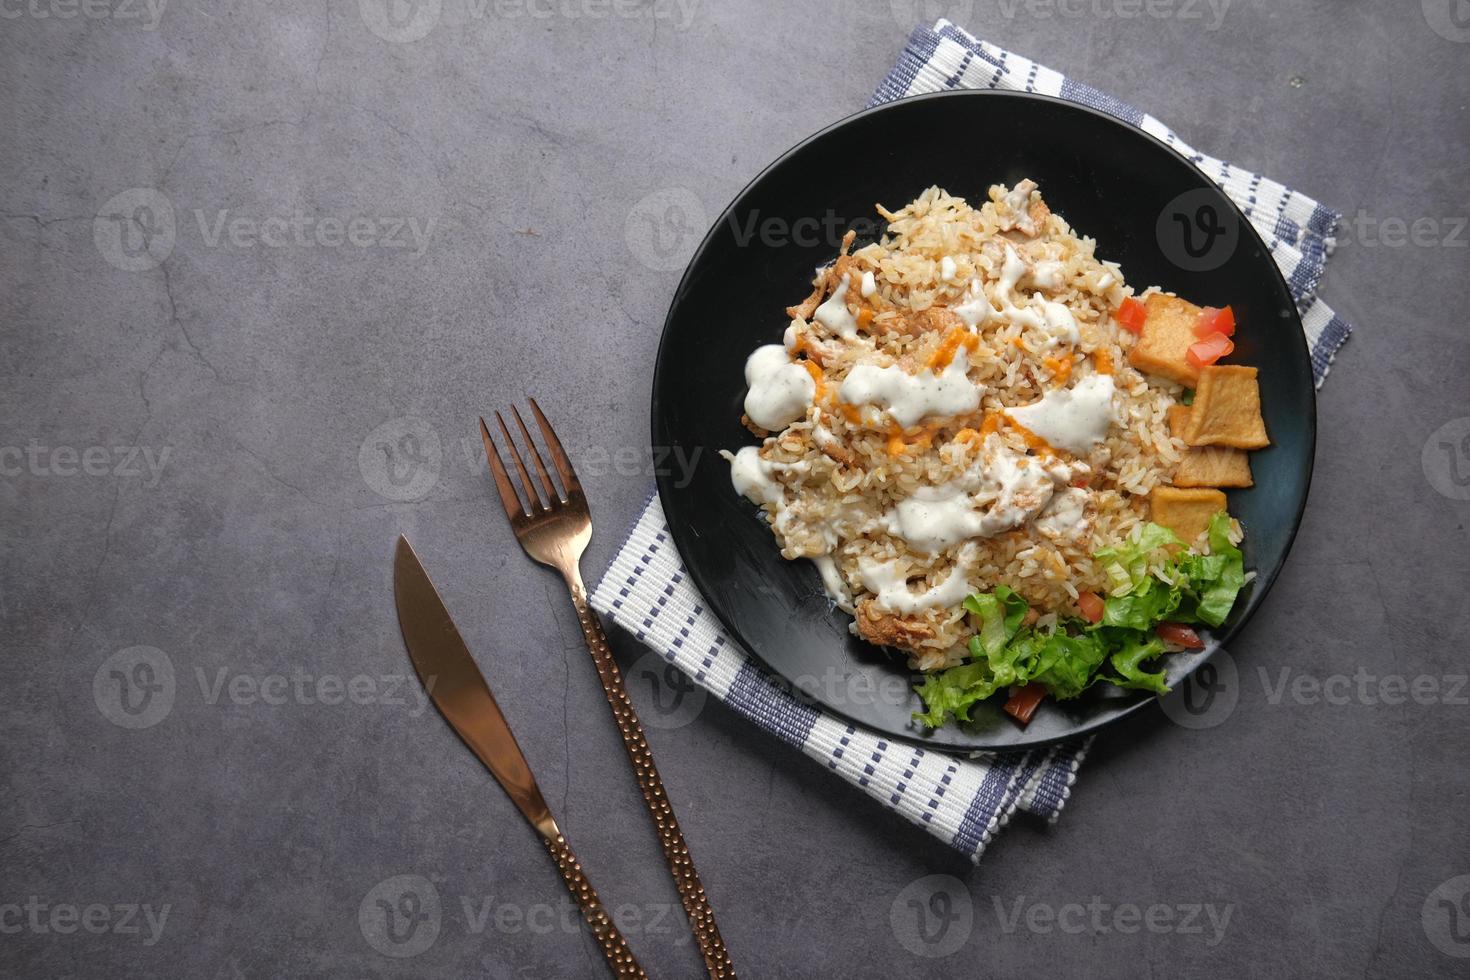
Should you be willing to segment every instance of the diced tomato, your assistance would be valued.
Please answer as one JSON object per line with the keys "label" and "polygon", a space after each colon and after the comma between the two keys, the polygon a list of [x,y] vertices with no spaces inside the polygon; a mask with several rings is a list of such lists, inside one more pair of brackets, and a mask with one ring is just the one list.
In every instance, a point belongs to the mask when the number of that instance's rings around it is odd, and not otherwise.
{"label": "diced tomato", "polygon": [[1157,635],[1167,643],[1189,649],[1200,649],[1204,647],[1204,643],[1193,628],[1183,624],[1172,622],[1162,622],[1156,628]]}
{"label": "diced tomato", "polygon": [[1213,333],[1203,339],[1191,345],[1186,352],[1186,360],[1197,369],[1214,363],[1234,350],[1233,341],[1223,334]]}
{"label": "diced tomato", "polygon": [[1143,303],[1133,297],[1129,297],[1124,300],[1115,312],[1114,317],[1120,326],[1132,333],[1137,334],[1141,333],[1146,317],[1146,309]]}
{"label": "diced tomato", "polygon": [[1003,710],[1014,718],[1023,726],[1029,723],[1036,709],[1047,694],[1046,686],[1039,682],[1032,682],[1024,687],[1016,690],[1005,703]]}
{"label": "diced tomato", "polygon": [[1198,316],[1194,329],[1194,334],[1198,337],[1204,338],[1216,333],[1231,337],[1235,331],[1235,320],[1232,308],[1228,306],[1222,309],[1211,307],[1205,307]]}
{"label": "diced tomato", "polygon": [[1078,595],[1078,605],[1083,615],[1089,622],[1097,623],[1102,620],[1104,613],[1104,600],[1097,594],[1090,591],[1084,591]]}

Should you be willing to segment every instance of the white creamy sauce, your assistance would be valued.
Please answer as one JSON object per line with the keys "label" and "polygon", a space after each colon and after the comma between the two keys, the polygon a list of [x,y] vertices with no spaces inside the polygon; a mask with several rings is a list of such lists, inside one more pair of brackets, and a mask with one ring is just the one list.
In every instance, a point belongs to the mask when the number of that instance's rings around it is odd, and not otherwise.
{"label": "white creamy sauce", "polygon": [[859,558],[859,576],[864,587],[875,594],[874,604],[878,609],[902,615],[906,615],[932,608],[956,606],[970,593],[969,573],[973,562],[973,552],[967,548],[959,557],[958,563],[945,579],[921,593],[915,593],[908,586],[906,574],[900,570],[902,561],[877,562],[868,558]]}
{"label": "white creamy sauce", "polygon": [[1005,249],[1005,256],[997,286],[998,296],[1004,306],[1014,306],[1013,293],[1016,286],[1026,272],[1026,266],[1023,260],[1012,246],[1007,245]]}
{"label": "white creamy sauce", "polygon": [[[787,502],[785,486],[775,477],[778,472],[805,473],[811,468],[808,463],[774,463],[761,457],[759,448],[749,444],[731,457],[731,483],[736,493],[756,504],[767,505],[775,518],[776,528],[783,537],[801,523],[801,502]],[[821,554],[806,555],[822,575],[822,587],[835,604],[847,613],[853,612],[853,598],[830,552],[839,542],[839,526],[859,522],[862,513],[846,508],[829,521],[805,526],[819,532],[828,551]]]}
{"label": "white creamy sauce", "polygon": [[844,275],[832,295],[817,308],[814,315],[815,319],[844,339],[854,338],[857,333],[857,322],[846,306],[846,297],[849,285],[849,276]]}
{"label": "white creamy sauce", "polygon": [[954,307],[954,311],[972,330],[986,322],[995,312],[984,294],[980,281],[973,278],[962,303]]}
{"label": "white creamy sauce", "polygon": [[1081,530],[1084,525],[1090,494],[1083,488],[1069,487],[1054,495],[1035,522],[1036,527],[1050,535],[1069,537]]}
{"label": "white creamy sauce", "polygon": [[758,504],[769,504],[778,508],[785,505],[785,489],[774,477],[771,465],[759,455],[759,449],[753,445],[740,448],[731,461],[731,482],[737,493]]}
{"label": "white creamy sauce", "polygon": [[927,368],[916,375],[909,374],[896,364],[885,368],[863,363],[853,367],[839,388],[839,399],[851,405],[876,405],[886,409],[895,422],[908,429],[927,416],[951,416],[971,412],[979,406],[984,387],[970,382],[966,376],[969,369],[968,357],[956,355],[939,375]]}
{"label": "white creamy sauce", "polygon": [[825,425],[817,424],[811,430],[814,441],[819,449],[844,450],[841,442]]}
{"label": "white creamy sauce", "polygon": [[985,516],[977,507],[975,496],[963,485],[945,484],[940,486],[920,488],[912,496],[897,503],[888,517],[888,530],[905,541],[916,550],[932,554],[968,538],[982,536]]}
{"label": "white creamy sauce", "polygon": [[815,381],[805,368],[791,360],[785,346],[772,344],[759,347],[747,358],[744,375],[749,389],[744,401],[745,413],[757,426],[775,432],[804,417],[815,395]]}
{"label": "white creamy sauce", "polygon": [[940,278],[945,281],[953,280],[957,272],[957,267],[953,258],[949,256],[942,256],[940,263]]}
{"label": "white creamy sauce", "polygon": [[996,293],[1000,306],[1000,315],[1012,323],[1020,325],[1024,328],[1043,330],[1047,324],[1042,313],[1032,308],[1018,306],[1015,301],[1015,287],[1028,270],[1026,264],[1013,247],[1007,245],[1000,275],[996,287]]}
{"label": "white creamy sauce", "polygon": [[1060,343],[1075,344],[1080,340],[1080,334],[1075,318],[1064,304],[1042,300],[1041,305],[1047,328],[1053,345]]}
{"label": "white creamy sauce", "polygon": [[1079,455],[1087,455],[1093,446],[1102,441],[1114,419],[1113,408],[1114,382],[1110,375],[1093,375],[1079,381],[1072,389],[1059,389],[1049,392],[1037,402],[1030,405],[1005,410],[1010,417],[1054,446]]}
{"label": "white creamy sauce", "polygon": [[821,577],[825,592],[840,608],[849,613],[853,613],[852,597],[838,569],[834,558],[830,555],[811,556],[811,558]]}
{"label": "white creamy sauce", "polygon": [[967,539],[990,537],[1026,523],[1046,508],[1059,487],[1089,469],[1086,464],[1052,461],[1013,452],[994,434],[987,439],[980,457],[962,476],[946,484],[920,488],[885,515],[881,526],[917,551],[933,554]]}
{"label": "white creamy sauce", "polygon": [[860,291],[862,297],[869,298],[876,294],[877,288],[875,277],[871,270],[863,272]]}
{"label": "white creamy sauce", "polygon": [[1011,224],[1019,228],[1028,235],[1035,235],[1036,227],[1029,213],[1030,195],[1037,185],[1028,178],[1019,182],[1001,199],[1014,216]]}
{"label": "white creamy sauce", "polygon": [[1044,289],[1055,289],[1061,285],[1061,273],[1062,263],[1054,260],[1048,260],[1037,262],[1032,271],[1031,280],[1038,287]]}

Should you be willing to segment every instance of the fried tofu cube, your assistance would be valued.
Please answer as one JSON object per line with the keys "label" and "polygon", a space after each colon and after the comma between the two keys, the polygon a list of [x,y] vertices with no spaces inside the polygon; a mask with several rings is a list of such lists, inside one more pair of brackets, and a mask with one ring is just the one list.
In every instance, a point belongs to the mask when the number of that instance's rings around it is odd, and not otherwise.
{"label": "fried tofu cube", "polygon": [[1193,332],[1202,308],[1177,297],[1154,293],[1145,300],[1146,317],[1138,341],[1129,353],[1129,362],[1141,372],[1158,375],[1188,387],[1195,387],[1199,377],[1199,369],[1188,362],[1186,355],[1190,346],[1200,340]]}
{"label": "fried tofu cube", "polygon": [[1190,418],[1190,424],[1184,435],[1185,441],[1194,446],[1225,446],[1241,449],[1259,449],[1270,444],[1261,412],[1257,368],[1237,365],[1208,365],[1201,371]]}
{"label": "fried tofu cube", "polygon": [[[1188,488],[1207,487],[1225,487],[1240,488],[1253,486],[1253,481],[1247,451],[1221,446],[1205,446],[1186,449],[1176,470],[1173,482],[1176,487]],[[1168,424],[1171,435],[1184,440],[1191,414],[1191,407],[1175,404],[1168,409]]]}
{"label": "fried tofu cube", "polygon": [[1186,545],[1190,546],[1206,531],[1214,514],[1226,509],[1227,501],[1225,494],[1217,489],[1186,489],[1171,487],[1156,487],[1150,495],[1151,517],[1153,522],[1173,530]]}

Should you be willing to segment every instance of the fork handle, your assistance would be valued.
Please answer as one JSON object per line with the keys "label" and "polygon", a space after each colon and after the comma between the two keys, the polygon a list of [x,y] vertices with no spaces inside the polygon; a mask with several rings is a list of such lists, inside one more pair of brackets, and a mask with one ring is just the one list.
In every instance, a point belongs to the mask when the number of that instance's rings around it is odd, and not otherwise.
{"label": "fork handle", "polygon": [[639,978],[647,980],[647,976],[605,909],[564,836],[559,833],[552,837],[542,837],[543,842],[555,861],[563,879],[591,929],[614,976],[620,978]]}
{"label": "fork handle", "polygon": [[569,583],[579,622],[647,806],[655,823],[661,846],[710,976],[722,980],[736,980],[734,966],[715,921],[714,914],[667,796],[643,731],[600,623],[588,602],[583,584],[574,578]]}

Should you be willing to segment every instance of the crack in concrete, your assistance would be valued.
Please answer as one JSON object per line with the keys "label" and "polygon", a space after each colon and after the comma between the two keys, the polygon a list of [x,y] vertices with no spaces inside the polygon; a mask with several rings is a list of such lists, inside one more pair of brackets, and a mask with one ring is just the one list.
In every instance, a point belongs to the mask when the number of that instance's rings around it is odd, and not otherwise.
{"label": "crack in concrete", "polygon": [[216,380],[224,380],[221,373],[204,354],[188,332],[179,313],[168,262],[164,262],[159,267],[162,273],[165,291],[170,310],[170,321],[178,330],[186,346],[196,359],[208,369]]}

